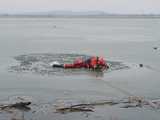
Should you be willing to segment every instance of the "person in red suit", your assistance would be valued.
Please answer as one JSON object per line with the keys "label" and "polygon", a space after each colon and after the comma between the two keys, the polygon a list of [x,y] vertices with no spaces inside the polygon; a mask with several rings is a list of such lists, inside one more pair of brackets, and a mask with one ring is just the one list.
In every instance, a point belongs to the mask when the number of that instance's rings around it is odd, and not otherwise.
{"label": "person in red suit", "polygon": [[101,70],[108,69],[109,67],[106,62],[102,57],[94,56],[90,57],[86,59],[81,57],[80,58],[76,58],[74,62],[70,64],[60,64],[56,62],[52,64],[52,67],[58,67],[67,69],[72,68],[72,69],[75,68],[85,68],[94,70],[98,69]]}

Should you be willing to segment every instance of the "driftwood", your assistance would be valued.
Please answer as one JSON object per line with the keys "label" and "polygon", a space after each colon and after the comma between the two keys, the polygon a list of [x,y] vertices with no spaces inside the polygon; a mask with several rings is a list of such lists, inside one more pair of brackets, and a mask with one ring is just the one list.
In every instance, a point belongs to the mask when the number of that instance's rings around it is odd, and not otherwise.
{"label": "driftwood", "polygon": [[31,103],[32,102],[19,102],[17,103],[5,105],[0,105],[0,109],[3,110],[14,108],[15,109],[23,110],[27,111],[31,109],[29,106]]}
{"label": "driftwood", "polygon": [[[139,107],[148,106],[154,109],[159,109],[160,107],[160,99],[152,100],[144,99],[144,97],[135,96],[131,96],[126,99],[118,100],[107,100],[91,102],[83,103],[75,103],[75,102],[68,105],[63,102],[63,104],[59,104],[55,106],[55,108],[56,112],[60,113],[73,112],[94,112],[94,108],[95,106],[106,105],[111,105],[109,106],[117,105],[119,104],[121,108],[128,108]],[[21,101],[23,102],[19,102],[12,104],[4,104],[0,105],[0,110],[2,110],[7,111],[11,109],[12,110],[16,109],[21,110],[27,111],[31,109],[29,106],[32,103],[30,102],[25,102]]]}
{"label": "driftwood", "polygon": [[58,108],[57,107],[56,112],[62,113],[71,112],[94,112],[93,109],[85,106],[79,106],[75,107],[71,106],[69,107]]}
{"label": "driftwood", "polygon": [[136,96],[133,96],[129,97],[129,98],[117,101],[112,100],[108,100],[96,102],[86,103],[83,104],[83,103],[67,106],[63,105],[65,106],[59,106],[56,108],[56,112],[62,113],[71,112],[94,112],[94,106],[105,105],[112,105],[110,106],[119,104],[123,106],[120,106],[120,108],[129,108],[140,107],[140,108],[147,105],[148,106],[149,106],[154,109],[159,109],[160,107],[160,100],[149,100],[142,98],[144,97]]}
{"label": "driftwood", "polygon": [[56,109],[56,112],[62,113],[71,112],[94,112],[94,106],[103,105],[114,105],[119,103],[114,101],[108,100],[104,101],[94,102],[88,103],[84,103],[83,105],[83,103],[67,106],[60,107],[62,106],[59,107],[59,105]]}

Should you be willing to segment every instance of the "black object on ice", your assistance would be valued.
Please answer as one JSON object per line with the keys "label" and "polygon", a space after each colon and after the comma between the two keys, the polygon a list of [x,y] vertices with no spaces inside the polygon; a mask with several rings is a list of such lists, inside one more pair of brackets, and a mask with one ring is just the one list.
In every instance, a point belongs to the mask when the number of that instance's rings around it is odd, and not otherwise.
{"label": "black object on ice", "polygon": [[64,66],[63,65],[59,65],[55,64],[51,66],[53,67],[60,68],[64,68]]}
{"label": "black object on ice", "polygon": [[157,47],[153,47],[154,50],[157,50],[159,48]]}
{"label": "black object on ice", "polygon": [[139,67],[143,67],[143,64],[139,64]]}

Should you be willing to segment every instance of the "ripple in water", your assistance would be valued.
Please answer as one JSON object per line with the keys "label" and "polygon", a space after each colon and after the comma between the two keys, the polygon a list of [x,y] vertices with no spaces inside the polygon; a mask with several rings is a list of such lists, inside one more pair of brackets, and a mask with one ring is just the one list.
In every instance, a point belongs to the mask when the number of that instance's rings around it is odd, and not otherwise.
{"label": "ripple in water", "polygon": [[[10,67],[9,70],[13,72],[26,72],[37,73],[43,75],[56,75],[81,74],[87,74],[92,72],[93,74],[93,71],[85,69],[69,69],[57,68],[53,68],[50,64],[51,62],[56,61],[57,61],[63,64],[64,63],[71,63],[73,62],[75,58],[80,57],[86,58],[91,57],[87,55],[73,54],[55,54],[45,53],[43,54],[31,54],[21,55],[14,57],[17,62],[18,60],[18,64],[15,65]],[[127,69],[130,67],[125,64],[121,62],[115,61],[109,61],[107,60],[108,65],[109,63],[110,68],[103,72],[109,72],[117,70],[126,69]]]}

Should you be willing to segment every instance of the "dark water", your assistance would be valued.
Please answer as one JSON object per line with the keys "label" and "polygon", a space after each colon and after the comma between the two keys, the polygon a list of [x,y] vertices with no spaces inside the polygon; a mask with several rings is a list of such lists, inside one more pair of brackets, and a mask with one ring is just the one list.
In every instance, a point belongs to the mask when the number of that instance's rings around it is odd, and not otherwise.
{"label": "dark water", "polygon": [[[126,98],[131,95],[136,96],[142,96],[148,99],[160,98],[159,92],[160,90],[159,86],[160,84],[159,77],[160,67],[160,41],[159,31],[160,25],[160,19],[122,19],[94,18],[90,19],[84,18],[74,18],[70,19],[64,18],[0,18],[0,89],[0,99],[2,102],[7,101],[13,102],[19,100],[17,96],[31,100],[33,102],[32,111],[26,112],[23,114],[17,112],[17,116],[22,119],[23,115],[25,120],[35,120],[37,119],[42,120],[46,119],[51,120],[53,119],[64,120],[74,119],[79,120],[85,119],[118,120],[159,120],[160,116],[158,110],[156,111],[149,107],[139,108],[123,109],[119,107],[104,106],[96,107],[94,113],[90,113],[88,117],[82,113],[72,113],[63,115],[53,113],[54,109],[52,106],[58,101],[72,100],[75,101],[92,101],[110,99],[118,99]],[[48,64],[51,62],[57,60],[62,62],[70,62],[77,56],[95,55],[102,56],[109,62],[110,70],[104,72],[103,74],[86,70],[72,70],[54,69]],[[11,115],[13,118],[15,114],[5,113],[0,113],[0,118],[4,120],[11,119]],[[159,47],[156,51],[153,47]],[[139,67],[139,64],[143,64],[143,67]]]}
{"label": "dark water", "polygon": [[9,71],[16,72],[29,72],[36,73],[42,75],[63,75],[61,76],[67,75],[71,75],[78,74],[76,75],[84,74],[88,74],[92,72],[98,75],[102,75],[107,72],[112,72],[110,71],[125,69],[129,69],[129,66],[128,66],[121,62],[115,61],[108,61],[107,59],[107,64],[109,65],[109,69],[106,70],[102,72],[95,71],[95,72],[90,70],[82,69],[67,69],[65,70],[61,68],[54,68],[49,64],[52,62],[57,61],[62,64],[69,63],[73,63],[75,59],[81,57],[85,59],[86,58],[90,57],[89,55],[71,54],[53,54],[49,53],[43,54],[38,53],[40,54],[35,54],[21,55],[14,57],[16,61],[17,59],[18,64],[9,68]]}

